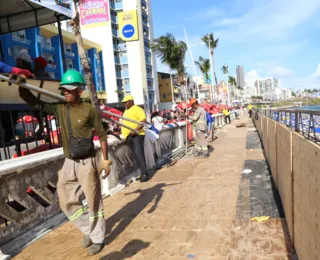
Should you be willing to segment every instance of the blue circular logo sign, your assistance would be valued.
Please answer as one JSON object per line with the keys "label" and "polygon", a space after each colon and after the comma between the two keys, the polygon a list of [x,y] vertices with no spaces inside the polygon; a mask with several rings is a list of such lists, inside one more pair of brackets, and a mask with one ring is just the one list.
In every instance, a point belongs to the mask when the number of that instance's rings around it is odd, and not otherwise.
{"label": "blue circular logo sign", "polygon": [[125,38],[131,38],[135,33],[135,28],[130,24],[128,24],[124,26],[122,30],[122,33]]}

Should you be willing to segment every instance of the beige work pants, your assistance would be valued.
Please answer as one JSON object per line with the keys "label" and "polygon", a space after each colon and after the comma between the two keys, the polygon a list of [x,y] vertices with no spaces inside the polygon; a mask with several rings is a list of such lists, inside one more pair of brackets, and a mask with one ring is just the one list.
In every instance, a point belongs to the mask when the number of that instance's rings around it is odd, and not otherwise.
{"label": "beige work pants", "polygon": [[[104,211],[101,193],[101,185],[99,176],[97,170],[97,162],[95,157],[91,157],[83,160],[76,160],[76,161],[66,158],[62,168],[58,174],[58,181],[57,188],[60,208],[67,216],[85,235],[89,235],[93,243],[103,243],[105,234],[105,228]],[[88,205],[83,205],[82,200],[84,199],[83,194],[85,197]]]}
{"label": "beige work pants", "polygon": [[196,147],[203,155],[207,155],[208,153],[207,140],[205,134],[205,132],[204,131],[196,130]]}

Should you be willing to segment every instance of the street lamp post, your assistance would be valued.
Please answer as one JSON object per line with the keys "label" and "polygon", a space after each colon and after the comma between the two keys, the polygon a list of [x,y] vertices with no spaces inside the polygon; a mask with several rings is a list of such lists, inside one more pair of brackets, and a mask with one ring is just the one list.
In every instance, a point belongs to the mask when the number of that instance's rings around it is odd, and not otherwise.
{"label": "street lamp post", "polygon": [[[186,39],[187,44],[190,54],[193,66],[194,74],[195,79],[197,77],[195,64],[194,61],[193,55],[191,49],[191,45],[189,43],[187,35],[185,28],[184,31]],[[198,101],[200,104],[200,94],[198,81],[196,81],[197,89],[198,97]]]}
{"label": "street lamp post", "polygon": [[212,99],[214,103],[216,100],[216,96],[214,84],[214,80],[213,65],[212,57],[211,52],[211,44],[209,40],[209,56],[210,62],[211,78],[211,83],[212,95]]}

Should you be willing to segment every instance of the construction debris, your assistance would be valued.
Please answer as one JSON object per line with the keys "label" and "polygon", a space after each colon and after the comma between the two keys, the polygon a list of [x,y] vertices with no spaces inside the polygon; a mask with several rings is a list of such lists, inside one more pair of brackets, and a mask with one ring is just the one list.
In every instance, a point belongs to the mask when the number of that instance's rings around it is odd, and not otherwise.
{"label": "construction debris", "polygon": [[246,123],[238,123],[240,124],[236,124],[236,126],[237,128],[246,127]]}

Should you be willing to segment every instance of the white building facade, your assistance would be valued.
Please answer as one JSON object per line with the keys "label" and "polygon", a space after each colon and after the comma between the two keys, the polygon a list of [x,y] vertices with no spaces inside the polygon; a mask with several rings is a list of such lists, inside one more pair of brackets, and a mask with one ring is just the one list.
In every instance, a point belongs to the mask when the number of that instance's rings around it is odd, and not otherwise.
{"label": "white building facade", "polygon": [[[103,52],[104,74],[108,103],[116,103],[120,102],[125,94],[130,94],[134,97],[136,105],[143,105],[146,111],[156,110],[160,101],[157,75],[156,58],[150,47],[152,41],[154,36],[153,31],[151,0],[109,0],[109,14],[110,22],[106,25],[87,29],[83,27],[82,32],[83,36],[103,46]],[[138,30],[139,40],[125,42],[120,37],[118,18],[118,12],[137,10]]]}

